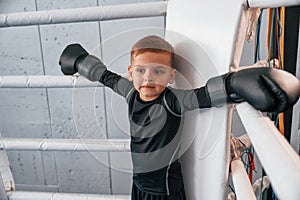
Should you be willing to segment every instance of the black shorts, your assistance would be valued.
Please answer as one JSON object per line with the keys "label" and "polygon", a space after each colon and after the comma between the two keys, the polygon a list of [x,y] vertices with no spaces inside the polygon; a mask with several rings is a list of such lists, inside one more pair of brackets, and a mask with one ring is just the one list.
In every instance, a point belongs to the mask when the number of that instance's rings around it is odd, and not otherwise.
{"label": "black shorts", "polygon": [[141,190],[133,183],[132,186],[131,200],[186,200],[184,189],[182,186],[179,191],[171,193],[169,194],[171,195],[157,195],[145,192]]}

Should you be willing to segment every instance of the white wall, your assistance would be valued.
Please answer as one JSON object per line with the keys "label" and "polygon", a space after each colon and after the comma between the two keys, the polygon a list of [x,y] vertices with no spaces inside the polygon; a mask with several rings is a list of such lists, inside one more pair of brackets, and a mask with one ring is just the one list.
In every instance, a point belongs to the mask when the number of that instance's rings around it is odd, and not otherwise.
{"label": "white wall", "polygon": [[[110,69],[122,73],[126,72],[129,61],[129,51],[132,44],[139,39],[136,34],[129,38],[126,31],[140,28],[151,27],[164,28],[164,17],[150,17],[145,18],[107,21],[20,27],[0,28],[0,76],[11,75],[62,75],[58,61],[61,52],[70,43],[80,43],[91,53],[103,59]],[[127,116],[126,107],[121,111],[112,110],[111,102],[121,101],[112,95],[110,89],[99,88],[81,89],[75,90],[80,92],[81,96],[95,94],[95,103],[91,105],[83,105],[83,101],[79,101],[82,110],[80,122],[74,119],[72,105],[74,92],[70,89],[0,89],[0,132],[3,137],[48,138],[127,138],[126,128],[120,128],[116,116]],[[30,190],[108,194],[129,194],[131,186],[131,176],[129,172],[131,167],[129,153],[123,153],[57,152],[26,152],[12,151],[8,154],[16,184],[17,190]],[[58,9],[71,8],[153,1],[157,0],[88,0],[84,1],[78,0],[54,0],[50,1],[34,0],[12,0],[0,2],[0,13],[9,13]],[[163,34],[153,30],[149,29],[137,35],[156,34]],[[110,163],[114,168],[107,167]],[[100,43],[105,43],[102,49]]]}

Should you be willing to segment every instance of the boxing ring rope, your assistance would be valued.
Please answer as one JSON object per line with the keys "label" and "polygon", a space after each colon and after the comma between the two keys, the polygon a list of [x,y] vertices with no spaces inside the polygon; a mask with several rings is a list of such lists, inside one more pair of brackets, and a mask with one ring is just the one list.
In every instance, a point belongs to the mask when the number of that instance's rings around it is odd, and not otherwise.
{"label": "boxing ring rope", "polygon": [[285,6],[295,6],[300,5],[300,0],[267,0],[245,0],[245,3],[243,3],[251,8],[273,8]]}
{"label": "boxing ring rope", "polygon": [[130,152],[130,143],[129,139],[37,139],[29,138],[31,139],[25,138],[0,138],[0,150],[11,150],[34,151],[91,151],[105,151]]}
{"label": "boxing ring rope", "polygon": [[83,87],[102,87],[103,85],[99,82],[92,82],[81,76],[60,76],[40,75],[37,75],[33,76],[0,76],[0,88],[62,88]]}
{"label": "boxing ring rope", "polygon": [[238,159],[231,161],[232,178],[235,189],[235,192],[237,199],[250,200],[255,200],[256,198],[251,184],[248,180],[248,174],[247,174],[245,169],[244,164],[240,159]]}
{"label": "boxing ring rope", "polygon": [[84,8],[62,9],[58,10],[36,11],[20,13],[2,14],[0,16],[0,27],[22,26],[37,25],[48,24],[71,23],[77,22],[100,21],[111,20],[115,19],[147,17],[158,16],[165,16],[167,7],[167,1],[161,2],[153,2],[141,3],[118,5],[107,6],[89,7]]}
{"label": "boxing ring rope", "polygon": [[[0,199],[6,200],[7,198],[7,196],[4,183],[3,182],[3,178],[1,178],[0,181]],[[2,176],[1,170],[0,172],[0,176]]]}
{"label": "boxing ring rope", "polygon": [[243,124],[254,147],[255,151],[259,158],[269,178],[275,192],[279,199],[298,199],[300,196],[300,160],[299,156],[293,149],[288,142],[280,133],[273,123],[268,117],[263,115],[261,112],[256,110],[247,103],[245,102],[236,106],[239,115]]}
{"label": "boxing ring rope", "polygon": [[75,200],[73,199],[80,200],[130,200],[130,196],[128,195],[104,195],[88,194],[68,193],[60,193],[42,192],[38,192],[18,191],[15,191],[11,192],[7,192],[7,197],[8,195],[9,200]]}
{"label": "boxing ring rope", "polygon": [[[16,76],[0,76],[0,88],[57,88],[90,87],[103,87],[103,85],[99,82],[92,82],[82,76],[76,75],[72,76],[48,75],[30,75],[32,76],[24,75],[20,75]],[[243,69],[247,68],[260,67],[266,67],[268,63],[265,61],[258,61],[257,63],[251,66],[243,66]],[[237,67],[239,68],[233,68],[232,71],[237,71],[241,69],[241,68]]]}
{"label": "boxing ring rope", "polygon": [[6,152],[2,150],[0,150],[0,189],[0,199],[3,199],[3,193],[2,189],[5,191],[15,190],[15,186],[13,176],[11,171],[9,161]]}
{"label": "boxing ring rope", "polygon": [[[157,16],[162,16],[166,14],[167,4],[168,4],[167,0],[162,2],[153,2],[141,3],[118,5],[107,6],[89,7],[84,8],[64,9],[56,10],[36,11],[21,13],[0,14],[0,27],[22,26],[37,25],[50,24],[71,23],[78,22],[97,21],[101,21],[117,19],[130,18],[146,17]],[[300,0],[289,0],[282,2],[282,0],[245,0],[244,4],[250,7],[270,7],[291,6],[300,4]]]}
{"label": "boxing ring rope", "polygon": [[[257,197],[258,197],[261,191],[261,193],[270,186],[270,182],[268,177],[267,176],[263,176],[265,177],[262,177],[257,180],[252,184],[252,189],[250,190],[253,190],[256,196]],[[230,192],[228,195],[228,200],[236,200],[238,195],[237,194],[233,192]],[[242,181],[246,180],[246,177],[244,177]],[[247,192],[249,191],[245,191],[245,194],[249,193]],[[236,190],[234,191],[236,192]]]}
{"label": "boxing ring rope", "polygon": [[[76,22],[99,21],[111,20],[115,19],[130,18],[147,17],[165,15],[167,7],[168,1],[164,1],[162,2],[153,2],[141,3],[118,5],[108,6],[88,7],[84,8],[64,9],[57,10],[37,11],[28,12],[20,13],[0,14],[0,27],[23,26],[36,25],[49,24],[72,23]],[[245,0],[244,4],[250,7],[270,7],[291,6],[300,4],[300,0],[289,0],[282,2],[282,0]]]}

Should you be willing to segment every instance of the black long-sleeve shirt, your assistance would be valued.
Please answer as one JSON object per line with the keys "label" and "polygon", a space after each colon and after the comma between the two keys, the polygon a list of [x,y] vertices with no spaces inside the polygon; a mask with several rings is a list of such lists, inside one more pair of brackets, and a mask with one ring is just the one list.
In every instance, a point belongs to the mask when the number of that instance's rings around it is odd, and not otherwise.
{"label": "black long-sleeve shirt", "polygon": [[178,161],[182,134],[183,114],[187,111],[199,108],[206,108],[212,106],[205,87],[189,90],[180,90],[168,87],[163,91],[159,97],[154,100],[146,102],[140,99],[139,94],[135,89],[132,83],[128,80],[110,71],[106,70],[102,75],[100,82],[125,98],[128,104],[128,111],[130,123],[131,145],[131,153],[133,165],[133,182],[137,187],[143,191],[154,194],[168,194],[173,191],[178,191],[182,184],[181,167]]}

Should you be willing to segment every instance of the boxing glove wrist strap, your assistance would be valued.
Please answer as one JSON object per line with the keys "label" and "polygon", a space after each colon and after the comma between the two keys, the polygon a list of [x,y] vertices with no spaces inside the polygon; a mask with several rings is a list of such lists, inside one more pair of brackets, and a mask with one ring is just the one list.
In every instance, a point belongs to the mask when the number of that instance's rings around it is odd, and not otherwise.
{"label": "boxing glove wrist strap", "polygon": [[206,85],[207,91],[209,95],[211,102],[211,106],[218,107],[220,107],[226,105],[227,101],[227,96],[225,88],[224,80],[224,76],[226,75],[224,75],[220,76],[214,77],[208,80]]}
{"label": "boxing glove wrist strap", "polygon": [[82,60],[78,63],[78,72],[85,77],[91,81],[99,81],[102,75],[107,68],[97,57],[90,55],[88,55]]}

